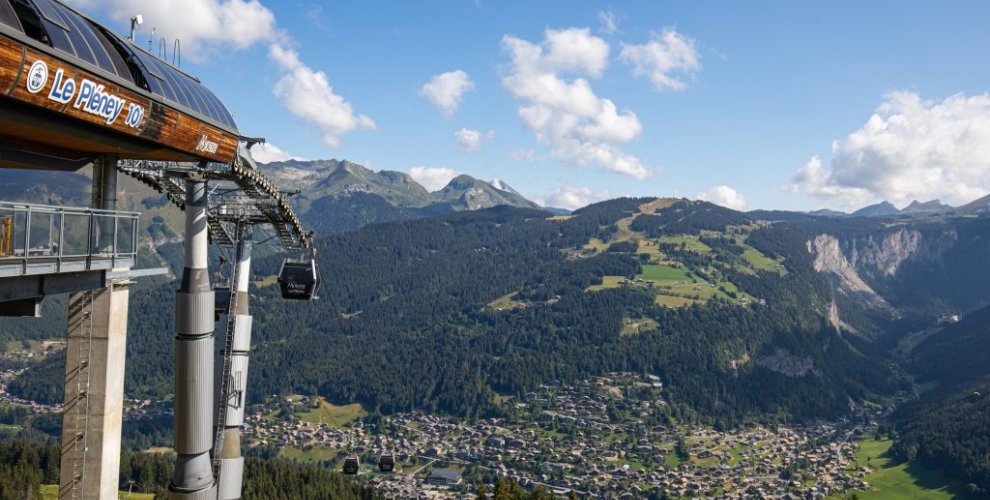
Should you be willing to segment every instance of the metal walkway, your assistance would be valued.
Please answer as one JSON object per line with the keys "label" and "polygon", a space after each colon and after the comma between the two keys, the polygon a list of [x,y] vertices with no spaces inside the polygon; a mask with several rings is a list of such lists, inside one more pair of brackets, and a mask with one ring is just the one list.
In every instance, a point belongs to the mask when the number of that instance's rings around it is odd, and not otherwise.
{"label": "metal walkway", "polygon": [[0,278],[132,268],[135,264],[139,213],[17,203],[0,202]]}

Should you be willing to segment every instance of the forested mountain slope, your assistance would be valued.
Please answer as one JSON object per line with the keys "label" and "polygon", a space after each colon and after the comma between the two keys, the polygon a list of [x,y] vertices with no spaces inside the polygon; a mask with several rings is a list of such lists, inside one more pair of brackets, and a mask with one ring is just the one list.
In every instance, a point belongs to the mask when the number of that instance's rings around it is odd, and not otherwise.
{"label": "forested mountain slope", "polygon": [[[824,275],[816,272],[802,232],[751,221],[747,216],[705,203],[680,200],[621,199],[588,207],[566,217],[539,211],[504,207],[366,227],[320,240],[318,254],[325,281],[321,302],[305,303],[281,301],[272,285],[254,291],[255,341],[250,384],[252,396],[289,392],[318,393],[336,401],[359,401],[382,411],[421,409],[467,416],[501,412],[495,395],[527,392],[542,383],[622,370],[656,373],[667,385],[672,414],[731,422],[747,417],[771,415],[781,419],[820,418],[846,413],[850,403],[889,394],[894,388],[884,365],[856,353],[826,320],[832,291]],[[148,291],[132,295],[128,394],[164,395],[170,386],[172,286],[141,285]],[[275,273],[280,260],[273,256],[257,260],[254,273],[260,278]],[[334,303],[348,319],[338,320]]]}
{"label": "forested mountain slope", "polygon": [[[611,371],[650,372],[665,381],[672,415],[733,423],[749,417],[790,419],[823,418],[845,414],[853,404],[884,399],[905,385],[891,377],[886,350],[914,328],[938,323],[940,316],[990,298],[975,277],[967,295],[959,294],[927,266],[942,266],[944,276],[962,276],[964,264],[977,276],[989,274],[977,257],[990,239],[985,219],[933,219],[895,225],[868,218],[831,219],[798,217],[773,223],[707,203],[667,199],[617,199],[561,216],[535,210],[502,207],[370,226],[318,240],[318,257],[324,278],[322,300],[312,303],[285,302],[265,278],[277,272],[280,256],[257,258],[252,305],[255,321],[250,397],[286,392],[317,393],[339,402],[358,401],[384,412],[420,409],[470,417],[506,411],[498,406],[499,394],[520,394],[552,380],[570,380]],[[170,391],[173,284],[145,284],[132,296],[128,394],[163,396]],[[26,395],[59,394],[56,385],[44,391],[42,382],[59,374],[56,357],[16,381],[11,388]],[[876,307],[859,299],[862,290],[849,289],[850,271],[888,306]],[[158,251],[178,267],[181,253],[178,245],[163,245]],[[923,280],[928,282],[907,294],[898,286]]]}

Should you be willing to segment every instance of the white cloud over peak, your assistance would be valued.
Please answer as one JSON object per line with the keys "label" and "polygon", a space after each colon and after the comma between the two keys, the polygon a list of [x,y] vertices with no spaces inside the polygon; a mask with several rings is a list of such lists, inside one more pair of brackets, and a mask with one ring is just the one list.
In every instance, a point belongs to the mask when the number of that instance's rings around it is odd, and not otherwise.
{"label": "white cloud over peak", "polygon": [[444,187],[454,178],[464,173],[449,168],[439,167],[433,167],[415,166],[410,168],[409,175],[417,182],[424,186],[427,190],[432,192],[440,190]]}
{"label": "white cloud over peak", "polygon": [[460,69],[436,75],[428,82],[422,86],[419,94],[441,110],[445,116],[449,117],[455,113],[461,104],[464,94],[474,88],[474,84],[467,73]]}
{"label": "white cloud over peak", "polygon": [[731,187],[724,185],[717,185],[696,194],[695,198],[699,200],[706,201],[728,208],[741,211],[746,209],[747,202],[744,196]]}
{"label": "white cloud over peak", "polygon": [[831,159],[827,168],[818,156],[814,156],[802,167],[785,188],[831,202],[832,206],[843,208],[855,208],[867,203],[885,199],[901,207],[915,199],[925,201],[936,198],[953,205],[964,204],[988,193],[990,189],[990,94],[968,96],[957,94],[941,100],[923,100],[915,92],[900,91],[886,94],[883,101],[863,127],[832,144]]}
{"label": "white cloud over peak", "polygon": [[256,162],[265,163],[277,162],[291,160],[305,160],[305,158],[295,156],[270,143],[258,143],[253,146],[250,151],[252,157]]}
{"label": "white cloud over peak", "polygon": [[355,113],[351,104],[342,97],[334,92],[326,73],[312,69],[300,61],[297,53],[278,44],[270,45],[269,56],[285,74],[275,85],[273,92],[282,102],[283,106],[299,118],[316,126],[319,130],[322,140],[328,147],[335,148],[340,146],[342,134],[358,129],[376,129],[376,124],[370,117]]}
{"label": "white cloud over peak", "polygon": [[682,77],[692,78],[701,67],[700,58],[693,39],[683,35],[670,27],[659,33],[653,33],[649,42],[639,45],[622,44],[620,59],[632,65],[634,75],[649,77],[656,90],[670,89],[675,90],[684,90],[687,86]]}
{"label": "white cloud over peak", "polygon": [[515,97],[527,103],[517,110],[524,126],[533,132],[540,143],[548,147],[552,156],[576,166],[596,164],[607,170],[639,179],[646,179],[652,172],[636,157],[620,150],[616,144],[627,142],[641,134],[642,126],[635,114],[629,110],[620,111],[612,101],[598,96],[584,77],[597,78],[603,74],[608,62],[609,46],[603,39],[593,36],[588,29],[571,28],[563,30],[546,29],[543,42],[537,44],[509,35],[502,37],[502,48],[511,56],[511,62],[503,70],[502,85]]}
{"label": "white cloud over peak", "polygon": [[602,200],[608,199],[610,195],[607,190],[602,190],[596,193],[587,187],[580,187],[566,186],[557,189],[547,195],[535,197],[535,201],[542,206],[547,207],[564,208],[570,210],[574,210]]}
{"label": "white cloud over peak", "polygon": [[492,140],[495,135],[494,130],[490,130],[484,133],[477,130],[462,128],[454,133],[457,140],[458,146],[462,152],[468,153],[479,149],[484,142]]}

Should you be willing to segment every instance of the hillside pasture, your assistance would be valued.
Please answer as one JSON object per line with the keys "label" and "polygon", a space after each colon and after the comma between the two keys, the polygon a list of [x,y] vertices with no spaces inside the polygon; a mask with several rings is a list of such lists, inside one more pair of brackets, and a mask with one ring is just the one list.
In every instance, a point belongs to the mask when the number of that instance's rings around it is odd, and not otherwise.
{"label": "hillside pasture", "polygon": [[321,397],[317,397],[315,403],[310,403],[310,410],[297,414],[301,421],[310,423],[327,425],[334,428],[341,428],[353,421],[367,416],[367,413],[359,403],[355,403],[344,405],[335,405],[327,401]]}

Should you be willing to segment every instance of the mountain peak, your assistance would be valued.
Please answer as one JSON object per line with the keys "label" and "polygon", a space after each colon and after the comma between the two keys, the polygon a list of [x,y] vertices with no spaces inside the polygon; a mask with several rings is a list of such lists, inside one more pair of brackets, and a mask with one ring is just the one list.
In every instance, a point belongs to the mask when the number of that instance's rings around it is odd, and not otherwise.
{"label": "mountain peak", "polygon": [[853,216],[876,217],[880,217],[896,215],[901,212],[893,204],[888,201],[882,201],[882,202],[859,209],[852,213]]}
{"label": "mountain peak", "polygon": [[461,174],[453,179],[441,190],[436,193],[444,200],[459,206],[463,209],[472,210],[500,205],[510,205],[529,208],[539,208],[536,204],[528,200],[510,187],[496,179],[498,186],[475,178],[465,174]]}
{"label": "mountain peak", "polygon": [[953,207],[942,203],[937,199],[926,202],[921,202],[917,200],[913,200],[908,206],[901,210],[901,213],[908,214],[930,214],[949,211]]}

